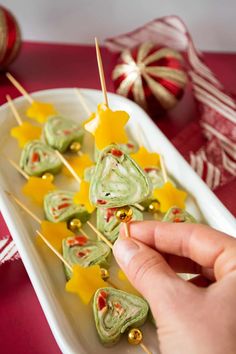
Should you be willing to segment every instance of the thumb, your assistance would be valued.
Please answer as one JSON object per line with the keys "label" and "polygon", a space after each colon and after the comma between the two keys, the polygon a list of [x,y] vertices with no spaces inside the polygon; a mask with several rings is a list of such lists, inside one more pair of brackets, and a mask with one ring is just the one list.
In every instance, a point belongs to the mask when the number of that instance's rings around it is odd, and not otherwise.
{"label": "thumb", "polygon": [[183,280],[179,278],[169,266],[161,254],[147,246],[133,239],[120,236],[113,246],[113,253],[118,263],[127,276],[130,281],[133,285],[146,299],[150,305],[154,315],[160,315],[160,311],[172,308],[176,298],[179,287],[188,286]]}

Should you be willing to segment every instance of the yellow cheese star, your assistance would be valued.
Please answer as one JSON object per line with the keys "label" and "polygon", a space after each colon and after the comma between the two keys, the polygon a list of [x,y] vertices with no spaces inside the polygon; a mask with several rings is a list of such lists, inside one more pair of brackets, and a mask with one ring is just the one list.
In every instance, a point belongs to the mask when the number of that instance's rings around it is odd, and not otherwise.
{"label": "yellow cheese star", "polygon": [[99,118],[98,114],[94,113],[91,114],[91,115],[83,124],[84,129],[90,133],[94,136],[94,135],[99,123]]}
{"label": "yellow cheese star", "polygon": [[80,189],[79,192],[76,193],[74,197],[74,203],[76,204],[80,204],[84,205],[88,212],[91,213],[95,210],[95,206],[94,206],[90,203],[89,194],[89,190],[90,186],[89,182],[83,181],[82,181],[80,185]]}
{"label": "yellow cheese star", "polygon": [[175,206],[176,206],[183,209],[185,208],[185,200],[187,196],[187,193],[174,187],[172,183],[171,182],[167,182],[160,188],[154,189],[153,196],[156,200],[157,199],[160,204],[160,210],[162,213],[167,211],[170,207]]}
{"label": "yellow cheese star", "polygon": [[160,166],[160,161],[159,154],[155,153],[148,152],[148,151],[145,147],[141,146],[137,152],[133,154],[130,155],[132,159],[134,159],[139,166],[144,169],[148,167],[155,167]]}
{"label": "yellow cheese star", "polygon": [[43,179],[39,177],[29,177],[29,178],[24,186],[23,185],[22,191],[25,195],[29,197],[36,203],[40,205],[44,204],[43,203],[44,197],[47,193],[56,189],[56,187],[52,182],[47,179]]}
{"label": "yellow cheese star", "polygon": [[[62,240],[68,237],[73,237],[74,235],[67,227],[67,226],[66,222],[62,222],[54,223],[44,220],[41,223],[41,232],[43,235],[55,249],[59,252],[61,252],[62,246]],[[39,236],[36,236],[37,243],[40,245],[45,244]]]}
{"label": "yellow cheese star", "polygon": [[45,123],[49,117],[57,114],[57,112],[55,108],[52,104],[48,103],[38,102],[39,101],[34,101],[27,110],[26,113],[27,116],[39,122],[40,123]]}
{"label": "yellow cheese star", "polygon": [[104,105],[99,105],[97,114],[99,117],[99,122],[96,129],[94,133],[96,147],[101,150],[112,143],[123,144],[128,143],[128,137],[124,128],[125,124],[129,121],[129,116],[126,112],[122,111],[113,111]]}
{"label": "yellow cheese star", "polygon": [[[82,178],[83,178],[84,170],[94,164],[89,155],[87,154],[83,154],[80,156],[72,156],[67,158],[68,163],[69,163],[78,175]],[[68,169],[64,166],[63,165],[62,173],[67,176],[72,177],[73,177]]]}
{"label": "yellow cheese star", "polygon": [[103,279],[102,281],[100,267],[96,265],[85,268],[78,265],[74,265],[73,268],[72,278],[66,283],[66,291],[77,294],[81,299],[84,304],[88,304],[98,288],[110,286]]}
{"label": "yellow cheese star", "polygon": [[28,122],[24,122],[20,125],[12,128],[10,132],[11,136],[17,139],[19,147],[22,148],[23,148],[26,143],[32,140],[39,139],[41,135],[42,131],[41,127],[38,127],[33,125]]}

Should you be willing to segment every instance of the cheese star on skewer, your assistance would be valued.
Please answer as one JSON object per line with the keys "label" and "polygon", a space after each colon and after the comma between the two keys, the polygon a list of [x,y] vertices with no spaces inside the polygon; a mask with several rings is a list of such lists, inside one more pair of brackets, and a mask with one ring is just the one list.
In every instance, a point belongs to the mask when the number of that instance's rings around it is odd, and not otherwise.
{"label": "cheese star on skewer", "polygon": [[29,107],[26,112],[26,116],[39,122],[40,123],[45,123],[50,116],[53,116],[57,114],[57,112],[55,108],[52,104],[48,103],[41,102],[37,101],[33,101]]}
{"label": "cheese star on skewer", "polygon": [[183,209],[185,208],[185,200],[187,196],[187,193],[174,187],[172,183],[171,182],[167,182],[160,188],[158,188],[153,191],[153,197],[159,201],[160,205],[160,211],[162,212],[166,212],[170,207],[175,206],[176,206]]}
{"label": "cheese star on skewer", "polygon": [[89,195],[90,183],[89,183],[85,181],[81,181],[80,188],[79,192],[76,193],[74,197],[74,203],[76,204],[80,204],[84,205],[88,212],[91,213],[95,210],[95,206],[91,204],[89,197]]}
{"label": "cheese star on skewer", "polygon": [[[72,156],[67,158],[68,163],[69,163],[74,170],[78,175],[79,177],[83,178],[85,169],[95,164],[93,162],[88,154],[83,154],[79,156]],[[71,172],[64,166],[63,165],[62,173],[67,176],[71,177]]]}
{"label": "cheese star on skewer", "polygon": [[50,179],[37,177],[32,176],[30,177],[29,177],[26,183],[23,187],[22,190],[23,194],[29,197],[35,202],[40,205],[42,205],[44,200],[45,195],[46,195],[50,192],[56,189],[56,187],[52,182]]}
{"label": "cheese star on skewer", "polygon": [[134,154],[132,154],[130,155],[132,159],[136,161],[138,165],[144,169],[148,167],[159,167],[160,165],[160,159],[159,154],[155,153],[149,152],[148,151],[144,146],[140,146],[139,150]]}

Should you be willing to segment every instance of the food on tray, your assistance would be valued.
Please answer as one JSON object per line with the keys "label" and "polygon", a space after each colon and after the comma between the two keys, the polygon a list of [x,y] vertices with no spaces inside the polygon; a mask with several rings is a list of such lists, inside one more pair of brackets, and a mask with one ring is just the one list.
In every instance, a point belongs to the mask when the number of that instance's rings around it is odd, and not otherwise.
{"label": "food on tray", "polygon": [[184,191],[176,188],[172,183],[168,181],[161,187],[160,188],[156,188],[153,192],[153,197],[159,202],[160,206],[160,211],[163,212],[167,212],[168,209],[173,206],[176,206],[183,209],[185,208],[185,201],[187,197],[187,193]]}
{"label": "food on tray", "polygon": [[148,151],[145,147],[141,146],[137,152],[133,154],[131,154],[131,158],[136,161],[136,162],[140,167],[144,169],[153,167],[156,168],[160,166],[160,161],[159,154],[152,152],[148,152]]}
{"label": "food on tray", "polygon": [[74,197],[74,203],[77,204],[81,204],[85,206],[86,210],[90,213],[91,213],[95,210],[95,206],[90,202],[89,195],[90,183],[83,180],[82,180],[80,184],[80,187],[79,192],[76,193]]}
{"label": "food on tray", "polygon": [[[41,231],[43,235],[52,246],[59,252],[61,252],[62,248],[62,240],[68,237],[73,237],[74,233],[70,231],[67,227],[67,223],[65,222],[53,223],[49,221],[45,220],[44,220],[42,221],[41,222]],[[43,243],[42,242],[41,238],[37,237],[37,243],[41,245]]]}
{"label": "food on tray", "polygon": [[115,144],[107,147],[102,151],[96,166],[95,172],[91,181],[90,190],[90,202],[98,207],[108,208],[117,207],[127,205],[133,205],[140,202],[148,197],[150,192],[150,184],[147,176],[134,161]]}
{"label": "food on tray", "polygon": [[[118,221],[116,216],[117,208],[109,208],[105,209],[105,208],[100,207],[98,208],[97,209],[97,227],[99,231],[100,231],[113,243],[115,242],[119,235],[120,228],[122,224]],[[131,207],[133,212],[132,217],[132,221],[143,220],[143,216],[142,212],[138,210],[134,207]]]}
{"label": "food on tray", "polygon": [[84,134],[84,129],[80,127],[80,125],[74,121],[60,116],[53,116],[48,119],[44,126],[44,136],[47,144],[56,149],[62,152],[66,151],[72,142],[78,142],[82,143],[83,138]]}
{"label": "food on tray", "polygon": [[127,293],[123,291],[108,287],[97,290],[94,296],[93,305],[93,311],[97,332],[102,343],[106,345],[113,345],[119,341],[120,337],[128,328],[141,326],[146,320],[148,314],[149,308],[148,304],[143,298]]}
{"label": "food on tray", "polygon": [[169,209],[165,215],[162,221],[176,223],[195,223],[197,222],[195,218],[185,210],[174,206]]}
{"label": "food on tray", "polygon": [[[93,162],[88,154],[82,154],[78,156],[73,156],[67,157],[67,161],[73,169],[78,175],[79,177],[83,178],[84,176],[85,171],[89,168],[95,167]],[[63,166],[62,173],[63,171],[63,174],[69,177],[72,177],[71,172],[65,167],[67,166]]]}
{"label": "food on tray", "polygon": [[43,102],[33,101],[29,107],[28,108],[26,112],[27,117],[31,118],[39,122],[40,123],[45,123],[50,116],[54,116],[58,113],[57,112],[55,108],[52,104]]}
{"label": "food on tray", "polygon": [[[88,267],[92,265],[98,264],[102,267],[107,268],[109,265],[109,260],[111,253],[110,248],[103,242],[94,240],[90,240],[82,235],[76,235],[67,238],[62,241],[63,256],[66,261],[72,266],[78,264],[83,267]],[[67,279],[71,278],[71,273],[69,269],[65,266],[65,271]]]}
{"label": "food on tray", "polygon": [[22,190],[23,194],[29,197],[35,202],[38,204],[42,205],[44,200],[44,197],[50,192],[55,190],[56,188],[49,178],[45,178],[30,176],[32,177],[29,177],[26,183],[23,187]]}
{"label": "food on tray", "polygon": [[89,167],[84,170],[84,177],[85,181],[90,183],[90,182],[95,171],[95,165],[94,165],[90,167]]}
{"label": "food on tray", "polygon": [[41,127],[35,126],[29,123],[30,122],[23,121],[22,124],[12,128],[11,129],[10,133],[12,137],[14,137],[18,142],[19,147],[22,148],[26,145],[25,144],[32,140],[39,139],[41,135],[42,131]]}
{"label": "food on tray", "polygon": [[[138,150],[138,146],[136,142],[130,140],[125,144],[117,144],[125,153],[131,155],[129,154],[134,154]],[[97,149],[95,145],[94,158],[94,160],[97,161],[99,157],[100,152],[101,151]]]}
{"label": "food on tray", "polygon": [[41,141],[37,140],[33,140],[25,145],[22,151],[20,161],[20,167],[30,176],[40,176],[46,172],[50,172],[54,174],[59,173],[62,167],[62,164],[60,160],[53,149],[48,146]]}

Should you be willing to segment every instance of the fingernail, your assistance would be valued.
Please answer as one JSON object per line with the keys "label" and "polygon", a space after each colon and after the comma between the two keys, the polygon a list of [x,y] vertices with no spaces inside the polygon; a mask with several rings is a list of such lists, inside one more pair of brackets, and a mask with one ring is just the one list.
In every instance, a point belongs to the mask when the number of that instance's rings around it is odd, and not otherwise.
{"label": "fingernail", "polygon": [[113,252],[119,264],[121,264],[125,267],[127,267],[131,260],[137,253],[139,249],[139,248],[138,244],[131,239],[125,238],[120,237],[115,243],[113,247]]}

